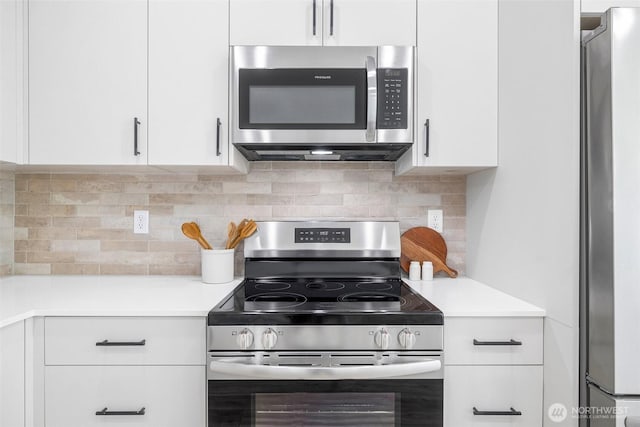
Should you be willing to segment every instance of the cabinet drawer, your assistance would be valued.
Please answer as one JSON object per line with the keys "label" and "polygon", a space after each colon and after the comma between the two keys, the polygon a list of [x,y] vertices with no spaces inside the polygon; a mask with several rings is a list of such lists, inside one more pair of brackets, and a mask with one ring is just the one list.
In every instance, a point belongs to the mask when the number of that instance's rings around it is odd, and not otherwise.
{"label": "cabinet drawer", "polygon": [[445,365],[467,365],[471,364],[484,365],[516,365],[543,364],[543,318],[447,318],[445,322],[444,346],[445,350]]}
{"label": "cabinet drawer", "polygon": [[[542,366],[446,366],[445,370],[444,389],[444,427],[479,426],[493,427],[498,426],[540,427],[542,423],[543,370]],[[521,413],[521,415],[487,415],[486,412],[493,411],[508,413],[512,409]],[[474,414],[475,407],[479,414]]]}
{"label": "cabinet drawer", "polygon": [[45,365],[205,365],[206,341],[206,323],[203,318],[193,317],[110,317],[106,318],[96,317],[50,317],[45,319]]}
{"label": "cabinet drawer", "polygon": [[[206,372],[204,366],[109,366],[105,367],[89,366],[46,366],[45,371],[45,427],[64,427],[75,426],[90,427],[116,424],[120,427],[139,426],[168,427],[203,427],[205,423]],[[136,415],[95,415],[106,408],[107,413],[115,411],[134,412],[144,410],[144,414]]]}

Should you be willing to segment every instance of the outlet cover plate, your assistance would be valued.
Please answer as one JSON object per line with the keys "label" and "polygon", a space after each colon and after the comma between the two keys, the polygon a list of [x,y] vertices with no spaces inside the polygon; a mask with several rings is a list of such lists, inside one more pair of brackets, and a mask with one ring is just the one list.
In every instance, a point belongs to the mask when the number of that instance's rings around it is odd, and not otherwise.
{"label": "outlet cover plate", "polygon": [[149,234],[149,211],[145,210],[134,210],[134,219],[133,230],[135,234]]}
{"label": "outlet cover plate", "polygon": [[444,232],[443,231],[443,210],[428,210],[427,217],[427,223],[428,227],[440,233]]}

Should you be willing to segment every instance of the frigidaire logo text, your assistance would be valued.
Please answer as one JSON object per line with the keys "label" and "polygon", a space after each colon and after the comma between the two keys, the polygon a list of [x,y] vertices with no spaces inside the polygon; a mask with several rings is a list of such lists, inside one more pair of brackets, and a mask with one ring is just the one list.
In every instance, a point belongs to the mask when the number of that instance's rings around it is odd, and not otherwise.
{"label": "frigidaire logo text", "polygon": [[314,78],[317,79],[330,79],[333,78],[329,75],[315,75]]}

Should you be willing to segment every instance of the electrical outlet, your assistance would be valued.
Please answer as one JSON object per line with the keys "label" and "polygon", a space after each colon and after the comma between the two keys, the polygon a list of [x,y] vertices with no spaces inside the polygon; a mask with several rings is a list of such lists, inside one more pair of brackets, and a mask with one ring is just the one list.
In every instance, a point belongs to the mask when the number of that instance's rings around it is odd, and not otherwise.
{"label": "electrical outlet", "polygon": [[428,210],[427,218],[428,222],[428,227],[440,233],[444,232],[443,231],[443,210]]}
{"label": "electrical outlet", "polygon": [[149,234],[149,211],[145,210],[134,210],[134,218],[133,230],[135,234]]}

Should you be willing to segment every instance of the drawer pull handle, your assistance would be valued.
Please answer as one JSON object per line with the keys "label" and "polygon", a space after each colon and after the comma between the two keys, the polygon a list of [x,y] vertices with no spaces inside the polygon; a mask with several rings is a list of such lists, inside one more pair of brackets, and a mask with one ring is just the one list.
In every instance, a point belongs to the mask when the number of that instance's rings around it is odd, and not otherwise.
{"label": "drawer pull handle", "polygon": [[96,342],[95,346],[145,346],[146,344],[146,339],[143,339],[143,340],[135,342],[112,342],[108,340],[104,340],[99,342]]}
{"label": "drawer pull handle", "polygon": [[141,415],[145,415],[145,407],[143,407],[139,410],[137,411],[108,411],[108,410],[107,406],[100,411],[96,411],[95,415],[100,416],[128,416]]}
{"label": "drawer pull handle", "polygon": [[473,412],[474,416],[521,416],[523,412],[515,410],[512,406],[509,411],[481,411],[479,410],[475,407],[473,407]]}
{"label": "drawer pull handle", "polygon": [[480,341],[476,339],[473,340],[473,345],[478,346],[521,346],[523,342],[512,339],[508,341]]}

